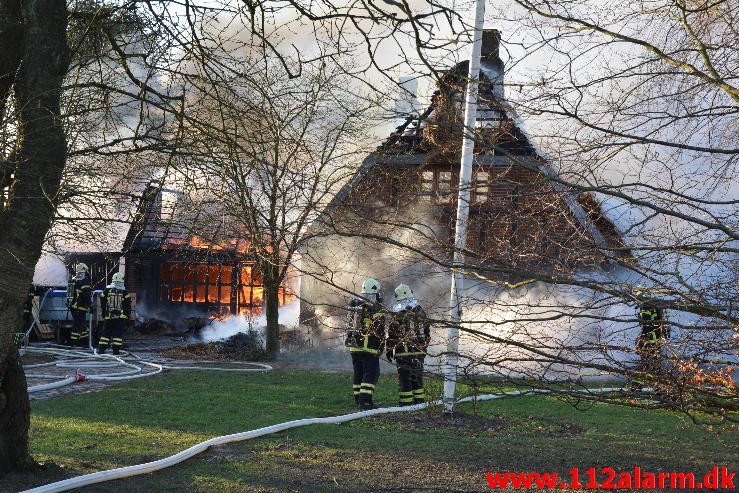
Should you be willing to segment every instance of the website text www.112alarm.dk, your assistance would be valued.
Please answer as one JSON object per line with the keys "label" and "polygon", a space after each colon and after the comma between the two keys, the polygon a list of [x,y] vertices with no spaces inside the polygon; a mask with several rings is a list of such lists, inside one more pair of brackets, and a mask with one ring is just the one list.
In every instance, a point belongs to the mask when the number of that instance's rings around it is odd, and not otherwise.
{"label": "website text www.112alarm.dk", "polygon": [[735,489],[734,482],[735,472],[730,471],[727,467],[715,467],[704,474],[677,472],[652,472],[642,471],[640,467],[636,467],[628,471],[617,471],[613,468],[605,467],[598,470],[594,468],[588,468],[581,472],[579,468],[574,468],[568,471],[567,477],[561,476],[555,472],[544,473],[540,472],[504,472],[486,473],[486,478],[490,489],[517,488],[535,488],[546,489],[559,487],[565,489],[701,489],[705,488],[718,489]]}

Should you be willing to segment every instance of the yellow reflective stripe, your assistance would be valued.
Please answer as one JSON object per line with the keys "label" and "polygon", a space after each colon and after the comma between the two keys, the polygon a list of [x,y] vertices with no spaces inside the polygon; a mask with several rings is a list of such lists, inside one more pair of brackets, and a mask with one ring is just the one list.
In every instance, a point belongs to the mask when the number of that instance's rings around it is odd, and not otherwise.
{"label": "yellow reflective stripe", "polygon": [[375,387],[375,385],[370,383],[363,383],[362,382],[361,387],[370,388],[374,389]]}
{"label": "yellow reflective stripe", "polygon": [[371,389],[362,389],[358,392],[361,394],[367,394],[371,395],[373,394],[373,390]]}
{"label": "yellow reflective stripe", "polygon": [[648,317],[652,320],[653,320],[657,319],[658,315],[658,313],[654,310],[644,310],[640,311],[639,315],[644,318]]}
{"label": "yellow reflective stripe", "polygon": [[401,403],[412,403],[413,401],[413,399],[411,398],[400,398],[399,401]]}
{"label": "yellow reflective stripe", "polygon": [[376,355],[380,352],[379,351],[374,349],[362,347],[363,348],[358,348],[350,347],[350,352],[366,352],[371,354]]}

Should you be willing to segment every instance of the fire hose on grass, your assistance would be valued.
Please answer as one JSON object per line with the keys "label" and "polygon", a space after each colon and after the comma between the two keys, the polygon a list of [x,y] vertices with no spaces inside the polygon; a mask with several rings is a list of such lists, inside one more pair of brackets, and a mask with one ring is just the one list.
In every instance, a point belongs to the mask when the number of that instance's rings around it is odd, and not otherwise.
{"label": "fire hose on grass", "polygon": [[[27,373],[27,378],[44,379],[60,379],[50,383],[28,387],[29,393],[58,388],[78,382],[91,381],[121,381],[147,377],[159,374],[166,370],[179,369],[242,372],[262,372],[271,371],[272,367],[266,364],[249,362],[242,364],[251,366],[247,368],[226,368],[215,366],[202,366],[165,364],[148,361],[131,354],[127,355],[133,358],[134,362],[125,361],[121,356],[91,354],[87,352],[64,349],[50,348],[38,348],[28,347],[27,351],[64,358],[56,361],[23,366],[27,371],[46,367],[69,368],[74,368],[76,373],[59,378],[59,374]],[[112,369],[117,367],[123,370],[108,373],[84,374],[79,370],[86,369]],[[215,364],[219,362],[208,361],[202,363]],[[146,367],[153,368],[153,371],[144,371]]]}
{"label": "fire hose on grass", "polygon": [[[154,472],[180,463],[204,451],[213,446],[252,439],[294,428],[317,424],[338,424],[380,414],[421,410],[427,407],[442,405],[442,400],[410,406],[382,408],[352,413],[338,416],[318,418],[308,418],[289,421],[249,431],[216,437],[197,444],[183,451],[171,456],[151,462],[93,473],[37,487],[20,493],[48,493],[61,492],[93,484]],[[510,396],[553,393],[553,391],[541,390],[529,390],[527,391],[515,391],[462,398],[456,402],[485,401]],[[589,393],[603,393],[623,390],[619,388],[602,388],[583,391]]]}

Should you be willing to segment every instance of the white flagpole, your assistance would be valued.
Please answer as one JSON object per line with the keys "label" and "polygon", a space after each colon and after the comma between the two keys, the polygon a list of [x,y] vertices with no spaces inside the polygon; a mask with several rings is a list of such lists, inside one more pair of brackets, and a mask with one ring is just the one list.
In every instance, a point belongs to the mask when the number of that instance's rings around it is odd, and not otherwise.
{"label": "white flagpole", "polygon": [[482,34],[484,24],[485,0],[477,0],[474,23],[474,33],[465,98],[465,116],[456,218],[455,238],[450,303],[449,325],[447,331],[447,353],[444,368],[444,412],[453,413],[458,361],[459,332],[458,325],[461,319],[460,293],[463,282],[463,276],[460,270],[464,260],[463,252],[466,242],[474,143],[474,138],[478,93],[478,81],[480,66]]}

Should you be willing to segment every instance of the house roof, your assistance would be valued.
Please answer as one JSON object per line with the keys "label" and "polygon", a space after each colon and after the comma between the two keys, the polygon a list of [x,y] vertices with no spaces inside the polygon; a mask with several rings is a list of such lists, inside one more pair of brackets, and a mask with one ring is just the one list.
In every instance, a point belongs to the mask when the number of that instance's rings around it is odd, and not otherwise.
{"label": "house roof", "polygon": [[[620,249],[623,257],[630,256],[615,226],[606,218],[594,196],[580,193],[566,184],[526,133],[522,118],[504,98],[502,88],[503,64],[498,55],[498,30],[486,30],[483,37],[483,48],[488,45],[482,56],[477,106],[478,124],[474,164],[486,166],[504,166],[519,165],[537,170],[549,179],[553,189],[560,194],[570,212],[598,247]],[[343,204],[351,192],[377,164],[408,167],[429,164],[452,164],[461,161],[462,122],[457,118],[443,114],[444,108],[462,101],[469,63],[465,61],[456,65],[446,72],[432,98],[432,102],[422,114],[408,116],[375,151],[366,157],[354,175],[333,198],[326,208],[326,212]],[[448,125],[440,125],[440,120]]]}
{"label": "house roof", "polygon": [[221,222],[216,225],[211,224],[207,230],[200,228],[197,235],[191,227],[198,222],[199,217],[193,217],[193,213],[188,213],[181,207],[185,196],[182,192],[153,185],[149,185],[143,193],[134,219],[126,237],[123,248],[123,252],[136,251],[175,250],[192,252],[219,253],[230,255],[236,254],[241,255],[247,253],[248,241],[243,238],[225,238]]}

